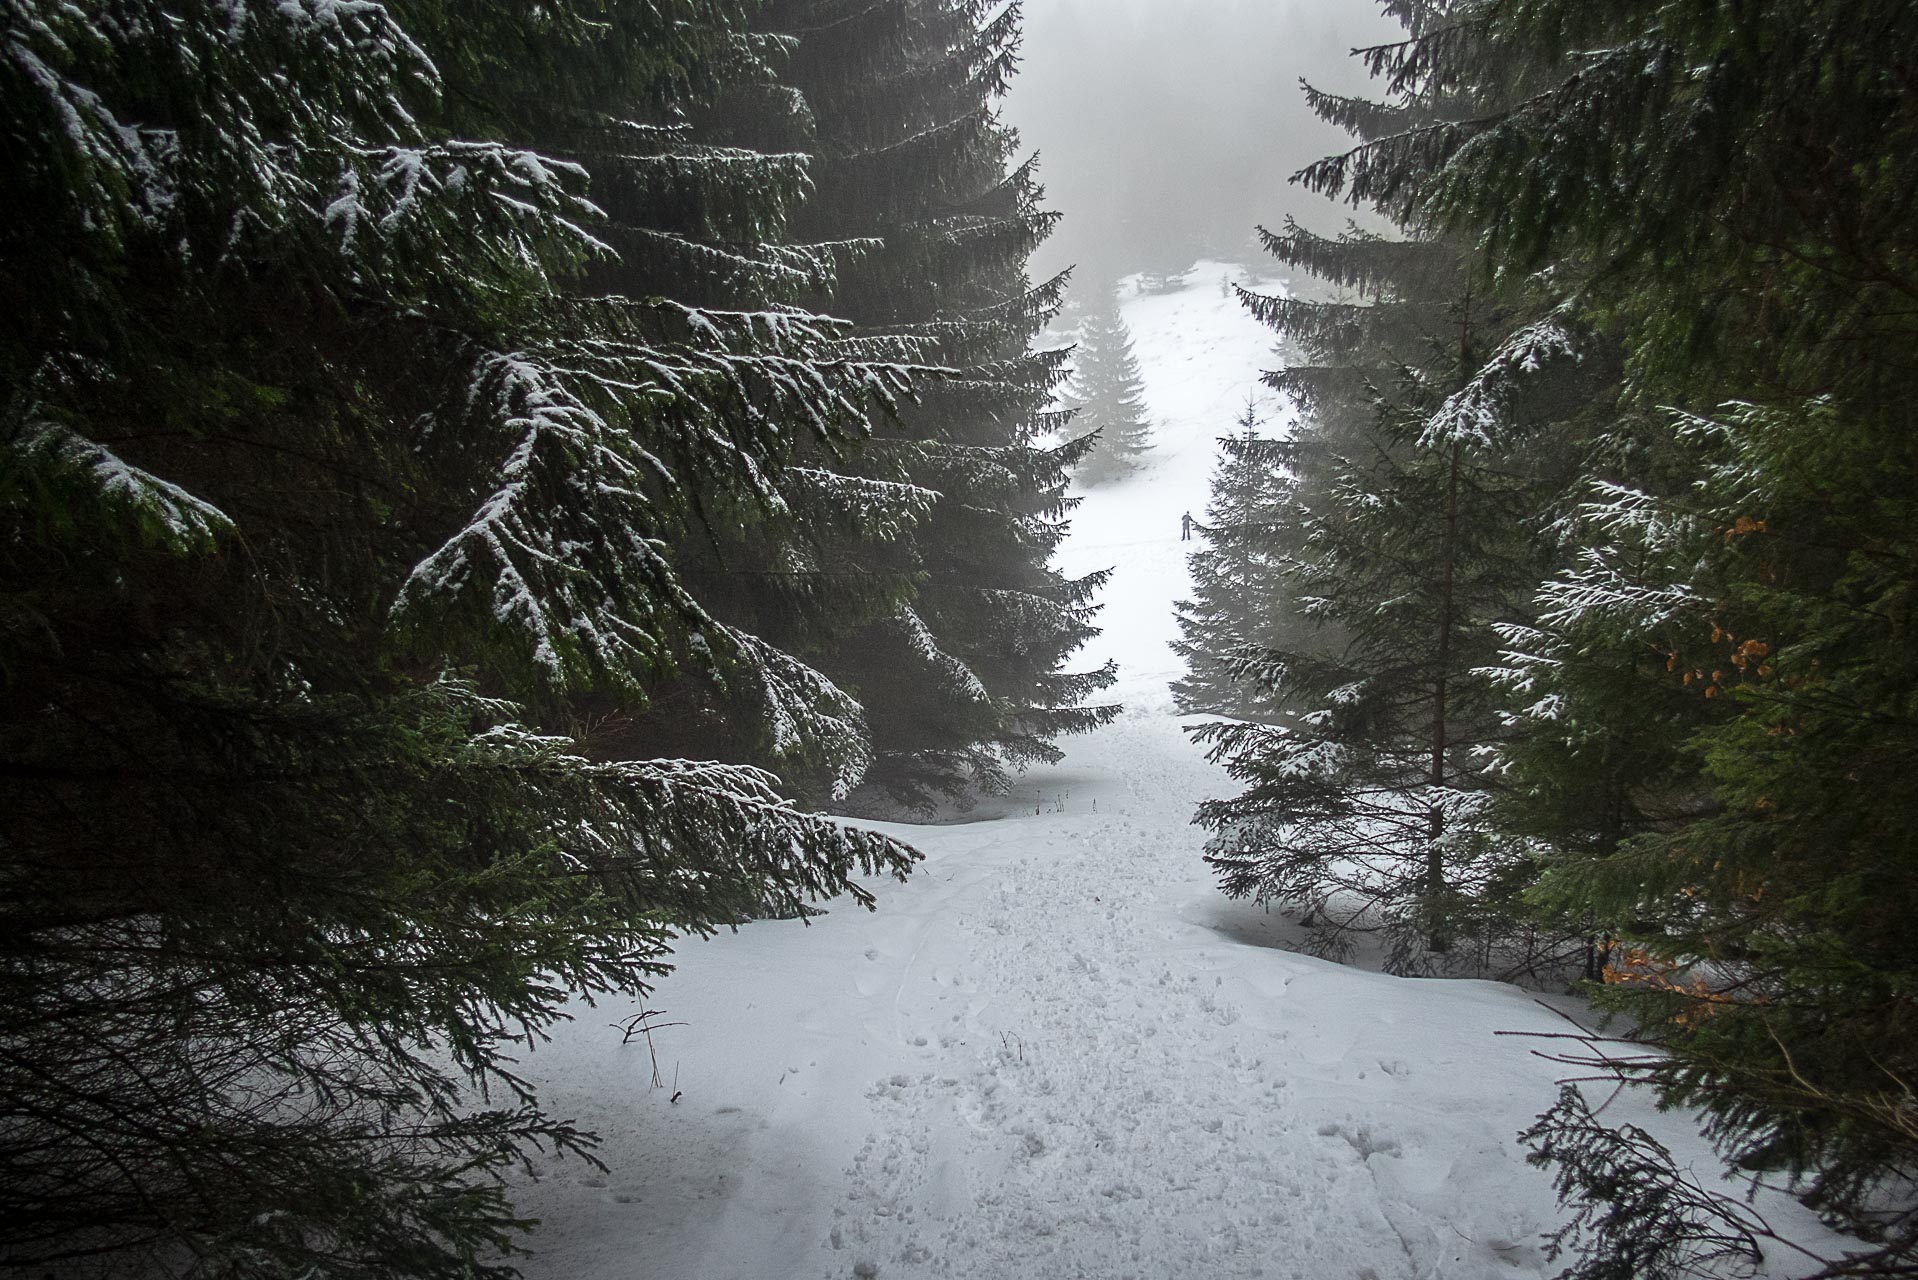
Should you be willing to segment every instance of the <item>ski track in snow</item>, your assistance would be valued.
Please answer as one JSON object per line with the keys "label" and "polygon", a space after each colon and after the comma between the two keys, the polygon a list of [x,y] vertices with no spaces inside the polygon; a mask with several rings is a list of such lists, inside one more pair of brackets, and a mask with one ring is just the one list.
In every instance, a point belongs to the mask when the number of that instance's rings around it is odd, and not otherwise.
{"label": "ski track in snow", "polygon": [[[765,922],[679,950],[678,969],[649,1002],[676,1023],[653,1036],[663,1088],[643,1040],[624,1045],[608,1025],[637,1006],[586,1008],[523,1065],[552,1109],[600,1132],[608,1172],[560,1161],[517,1190],[521,1210],[544,1221],[523,1268],[530,1280],[1028,1277],[1163,1280],[1178,1277],[1416,1280],[1550,1276],[1539,1236],[1558,1220],[1546,1174],[1528,1167],[1514,1135],[1551,1102],[1560,1068],[1496,1031],[1562,1032],[1567,1024],[1518,989],[1489,982],[1399,980],[1290,953],[1286,920],[1219,897],[1202,862],[1191,807],[1231,784],[1183,738],[1164,683],[1177,673],[1171,605],[1187,588],[1179,515],[1202,516],[1215,436],[1227,432],[1269,350],[1266,333],[1217,294],[1221,264],[1199,264],[1185,290],[1126,302],[1159,438],[1145,472],[1088,496],[1061,561],[1070,572],[1117,567],[1092,662],[1119,658],[1126,714],[1007,796],[945,826],[890,826],[928,854],[911,884],[879,883],[876,915],[842,904],[814,922]],[[1607,1114],[1650,1126],[1704,1172],[1717,1166],[1685,1126],[1627,1098]],[[1763,1201],[1776,1223],[1797,1206]]]}

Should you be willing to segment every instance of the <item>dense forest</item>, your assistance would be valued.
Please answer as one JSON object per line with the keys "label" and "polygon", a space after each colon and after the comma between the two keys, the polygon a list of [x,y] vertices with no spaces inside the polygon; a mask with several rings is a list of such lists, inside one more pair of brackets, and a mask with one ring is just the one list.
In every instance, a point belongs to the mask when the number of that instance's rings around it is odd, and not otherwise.
{"label": "dense forest", "polygon": [[[521,1063],[584,998],[645,998],[685,944],[757,920],[805,918],[921,861],[899,837],[850,820],[960,810],[1115,719],[1113,667],[1079,665],[1108,576],[1055,565],[1081,487],[1150,472],[1157,429],[1111,277],[1164,262],[1104,263],[1074,351],[1043,339],[1068,285],[1028,269],[1058,219],[1001,104],[1020,58],[1021,5],[1000,0],[277,0],[7,0],[0,35],[0,262],[0,1265],[35,1275],[509,1277],[531,1230],[509,1187],[550,1155],[594,1161],[597,1135],[546,1106]],[[1918,21],[1889,0],[1383,0],[1404,38],[1360,51],[1370,96],[1305,90],[1310,109],[1352,141],[1295,178],[1358,215],[1342,232],[1287,219],[1257,233],[1293,288],[1238,291],[1282,343],[1269,404],[1222,423],[1213,496],[1196,528],[1174,696],[1236,788],[1196,813],[1222,891],[1288,912],[1328,957],[1373,945],[1394,973],[1575,986],[1615,1021],[1556,1042],[1570,1070],[1699,1114],[1727,1167],[1795,1193],[1856,1244],[1817,1276],[1918,1276],[1918,666],[1908,634],[1918,602]],[[1776,1243],[1763,1222],[1569,1086],[1523,1137],[1569,1210],[1547,1253],[1575,1280],[1750,1274]]]}
{"label": "dense forest", "polygon": [[1016,56],[1019,12],[973,0],[672,0],[658,4],[9,2],[0,89],[8,199],[0,436],[0,917],[0,1257],[39,1269],[103,1258],[196,1275],[490,1275],[523,1228],[496,1176],[542,1149],[591,1154],[593,1136],[546,1112],[513,1067],[577,995],[642,993],[667,967],[672,942],[864,889],[854,876],[911,869],[910,847],[818,815],[819,807],[915,809],[992,787],[1115,710],[1087,702],[1112,676],[1064,668],[1091,628],[1093,580],[1067,581],[1049,566],[1080,444],[1040,445],[1062,357],[1033,350],[1064,281],[1029,282],[1024,262],[1051,225],[1029,162],[994,110]]}
{"label": "dense forest", "polygon": [[[1290,222],[1264,236],[1280,263],[1323,282],[1317,291],[1243,297],[1304,358],[1269,379],[1304,415],[1290,441],[1233,440],[1215,481],[1212,546],[1195,561],[1195,597],[1184,606],[1187,708],[1224,714],[1197,732],[1244,788],[1200,810],[1225,892],[1291,906],[1330,952],[1378,932],[1399,972],[1581,977],[1641,1044],[1587,1069],[1655,1085],[1665,1103],[1700,1108],[1728,1165],[1783,1178],[1867,1246],[1822,1275],[1918,1275],[1914,1011],[1913,662],[1914,351],[1918,261],[1914,23],[1901,5],[1551,0],[1391,0],[1406,38],[1362,52],[1377,91],[1368,99],[1307,91],[1318,114],[1352,134],[1351,148],[1303,170],[1301,185],[1383,215],[1397,233],[1322,235]],[[1642,1133],[1608,1131],[1572,1089],[1528,1136],[1579,1213],[1560,1241],[1580,1278],[1703,1275],[1760,1257],[1749,1219],[1691,1184]]]}

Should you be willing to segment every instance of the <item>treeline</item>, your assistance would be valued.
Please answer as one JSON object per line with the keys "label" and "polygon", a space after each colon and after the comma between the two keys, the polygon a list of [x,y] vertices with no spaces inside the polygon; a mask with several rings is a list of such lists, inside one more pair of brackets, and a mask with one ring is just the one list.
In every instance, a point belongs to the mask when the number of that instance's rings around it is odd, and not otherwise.
{"label": "treeline", "polygon": [[815,806],[920,806],[992,785],[1113,712],[1087,703],[1112,674],[1062,670],[1091,629],[1093,579],[1051,570],[1079,445],[1043,448],[1060,359],[1031,349],[1063,286],[1028,281],[1024,262],[1054,221],[995,106],[1016,61],[1019,11],[975,0],[724,0],[198,4],[7,0],[0,71],[0,159],[9,177],[0,262],[0,1259],[10,1266],[133,1265],[182,1275],[496,1275],[522,1229],[498,1177],[539,1149],[591,1154],[592,1136],[545,1112],[512,1069],[576,993],[638,995],[665,970],[672,941],[843,893],[871,902],[855,875],[909,870],[911,849],[815,815]]}
{"label": "treeline", "polygon": [[[1325,237],[1289,223],[1265,239],[1282,263],[1330,282],[1317,299],[1244,297],[1303,357],[1269,380],[1304,411],[1294,439],[1229,441],[1186,614],[1186,706],[1229,715],[1200,734],[1244,789],[1201,810],[1225,891],[1294,904],[1331,948],[1360,930],[1381,930],[1399,970],[1581,975],[1658,1050],[1625,1066],[1672,1104],[1701,1108],[1728,1164],[1781,1176],[1869,1247],[1821,1275],[1918,1275],[1918,1220],[1908,1190],[1917,1152],[1918,663],[1909,633],[1918,599],[1918,167],[1918,28],[1902,4],[1678,3],[1667,0],[1393,0],[1405,41],[1364,51],[1378,100],[1311,95],[1318,114],[1354,135],[1353,148],[1303,171],[1304,186],[1378,211],[1398,232]],[[1697,1194],[1635,1134],[1610,1134],[1569,1095],[1532,1136],[1581,1211],[1576,1276],[1675,1276],[1757,1247],[1749,1221]]]}

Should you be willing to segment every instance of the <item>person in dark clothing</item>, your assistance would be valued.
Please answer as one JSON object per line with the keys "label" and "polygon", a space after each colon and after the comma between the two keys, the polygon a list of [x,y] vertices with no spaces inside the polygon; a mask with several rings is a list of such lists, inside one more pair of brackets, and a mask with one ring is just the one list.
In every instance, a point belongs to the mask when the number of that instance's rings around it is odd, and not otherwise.
{"label": "person in dark clothing", "polygon": [[1190,541],[1193,523],[1191,515],[1188,511],[1182,517],[1182,541]]}

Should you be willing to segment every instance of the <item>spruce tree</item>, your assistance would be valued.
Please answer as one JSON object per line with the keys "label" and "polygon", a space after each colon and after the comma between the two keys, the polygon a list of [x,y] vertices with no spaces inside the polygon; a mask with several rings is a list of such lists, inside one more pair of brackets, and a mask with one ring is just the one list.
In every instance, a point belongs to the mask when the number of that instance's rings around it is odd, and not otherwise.
{"label": "spruce tree", "polygon": [[1268,719],[1278,713],[1261,688],[1236,678],[1236,662],[1248,652],[1280,647],[1285,611],[1279,597],[1284,557],[1277,548],[1288,530],[1296,527],[1297,483],[1286,442],[1261,437],[1257,398],[1250,396],[1233,434],[1218,439],[1220,457],[1212,479],[1206,518],[1197,531],[1203,545],[1188,556],[1194,597],[1176,604],[1181,639],[1172,646],[1186,663],[1186,674],[1171,685],[1180,711],[1227,715],[1243,719]]}
{"label": "spruce tree", "polygon": [[1138,471],[1141,456],[1150,451],[1151,426],[1144,401],[1143,377],[1113,287],[1097,289],[1079,331],[1074,376],[1068,392],[1068,403],[1074,410],[1072,429],[1076,436],[1092,438],[1092,445],[1079,462],[1078,477],[1086,486],[1110,483]]}
{"label": "spruce tree", "polygon": [[[1497,654],[1495,624],[1517,617],[1537,570],[1538,544],[1525,527],[1537,469],[1514,460],[1510,439],[1474,439],[1451,412],[1488,380],[1478,375],[1443,400],[1406,385],[1397,402],[1381,402],[1357,449],[1329,451],[1315,463],[1313,480],[1324,488],[1299,507],[1298,551],[1280,562],[1281,594],[1332,634],[1293,647],[1240,652],[1233,670],[1288,710],[1279,724],[1224,723],[1205,726],[1197,733],[1247,790],[1201,807],[1200,820],[1217,832],[1207,851],[1228,894],[1295,903],[1324,924],[1328,944],[1350,929],[1383,928],[1393,968],[1407,969],[1431,962],[1464,937],[1492,947],[1510,927],[1517,854],[1484,820],[1490,788],[1482,750],[1502,735],[1497,706],[1482,672]],[[1508,344],[1477,372],[1523,358]]]}
{"label": "spruce tree", "polygon": [[[1231,654],[1229,671],[1282,713],[1274,722],[1213,723],[1196,731],[1246,791],[1202,806],[1198,820],[1215,831],[1207,852],[1227,894],[1290,902],[1321,926],[1321,943],[1338,947],[1353,930],[1383,930],[1393,968],[1435,965],[1463,938],[1477,944],[1456,962],[1480,969],[1510,940],[1526,935],[1514,907],[1528,876],[1526,847],[1496,828],[1487,811],[1497,785],[1486,753],[1508,730],[1487,671],[1499,654],[1500,627],[1526,618],[1528,593],[1549,563],[1551,532],[1532,517],[1562,478],[1553,425],[1578,404],[1584,335],[1566,319],[1549,282],[1483,282],[1463,244],[1408,222],[1400,239],[1357,231],[1325,238],[1290,223],[1264,240],[1281,260],[1357,295],[1350,303],[1246,295],[1247,304],[1310,361],[1270,380],[1301,403],[1305,418],[1291,451],[1297,499],[1267,538],[1278,567],[1263,595],[1279,610],[1324,630],[1293,629],[1283,644]],[[1447,117],[1471,104],[1453,93],[1415,86],[1382,104],[1313,95],[1320,114],[1360,135]],[[1440,23],[1441,7],[1416,5],[1416,22]],[[1536,964],[1530,942],[1500,964]]]}
{"label": "spruce tree", "polygon": [[869,341],[901,345],[941,373],[924,379],[859,454],[830,465],[881,493],[905,492],[927,504],[926,516],[887,544],[878,563],[910,584],[876,609],[838,612],[834,624],[814,630],[807,652],[863,705],[874,735],[875,760],[856,807],[925,807],[1007,785],[1012,771],[1060,756],[1054,739],[1107,721],[1117,708],[1083,705],[1114,678],[1111,669],[1067,673],[1064,663],[1091,635],[1101,573],[1070,581],[1047,563],[1067,529],[1066,477],[1083,446],[1041,446],[1059,424],[1045,410],[1063,373],[1061,354],[1034,352],[1033,341],[1058,307],[1065,279],[1030,284],[1025,260],[1057,220],[1042,208],[1034,160],[1015,163],[1017,140],[994,111],[1015,66],[1021,11],[968,0],[778,0],[759,21],[795,39],[784,75],[806,95],[815,190],[795,225],[809,241],[859,246],[817,301]]}
{"label": "spruce tree", "polygon": [[[0,1258],[44,1269],[108,1254],[132,1267],[208,1274],[491,1275],[521,1229],[498,1178],[540,1148],[590,1155],[592,1136],[545,1112],[512,1070],[579,993],[638,995],[665,970],[672,940],[845,891],[870,902],[853,875],[909,867],[909,849],[796,811],[759,768],[671,759],[614,759],[560,730],[595,698],[632,710],[676,671],[695,671],[785,759],[851,769],[864,748],[854,706],[815,670],[704,606],[672,558],[711,493],[774,508],[795,429],[825,447],[855,442],[880,403],[906,392],[905,369],[837,326],[778,301],[829,277],[835,253],[785,243],[779,225],[806,181],[796,159],[708,147],[688,120],[703,95],[737,79],[771,83],[731,4],[692,0],[615,11],[561,4],[526,13],[477,4],[170,7],[134,0],[101,9],[19,0],[0,86],[12,212],[0,234],[8,301],[0,348],[10,393],[0,414],[0,917]],[[605,278],[699,281],[698,294],[591,292],[582,270]]]}

